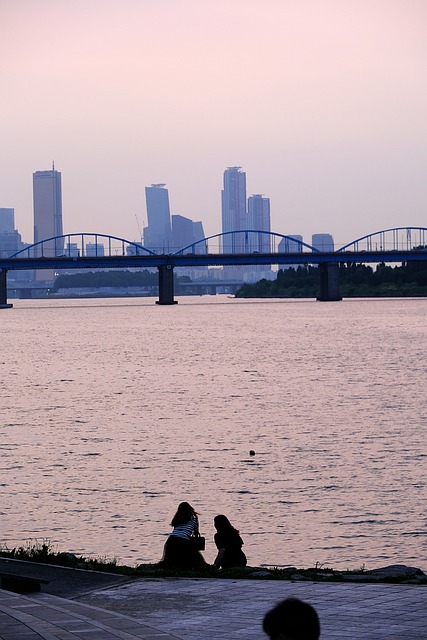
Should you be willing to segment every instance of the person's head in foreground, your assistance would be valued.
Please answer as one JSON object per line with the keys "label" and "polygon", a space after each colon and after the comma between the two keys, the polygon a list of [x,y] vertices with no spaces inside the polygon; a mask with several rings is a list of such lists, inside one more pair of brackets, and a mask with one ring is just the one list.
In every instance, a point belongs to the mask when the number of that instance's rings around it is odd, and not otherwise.
{"label": "person's head in foreground", "polygon": [[318,640],[320,636],[320,622],[316,611],[312,606],[296,598],[289,598],[282,601],[278,604],[265,615],[263,622],[263,630],[269,636],[270,640]]}

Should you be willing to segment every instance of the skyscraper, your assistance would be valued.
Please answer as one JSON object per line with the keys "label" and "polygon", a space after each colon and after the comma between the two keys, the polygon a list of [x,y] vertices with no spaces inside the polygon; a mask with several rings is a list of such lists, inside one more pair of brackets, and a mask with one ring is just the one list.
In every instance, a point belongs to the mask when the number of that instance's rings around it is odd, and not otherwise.
{"label": "skyscraper", "polygon": [[[172,215],[172,222],[173,248],[174,252],[178,251],[194,243],[193,224],[194,224],[192,220],[186,217],[179,215]],[[191,247],[187,252],[187,253],[191,252]]]}
{"label": "skyscraper", "polygon": [[[224,173],[224,187],[222,191],[222,232],[225,233],[247,229],[246,190],[246,173],[241,171],[241,167],[228,167]],[[246,248],[244,234],[231,235],[224,236],[222,240],[223,253],[244,253]]]}
{"label": "skyscraper", "polygon": [[202,254],[206,253],[206,244],[202,242],[194,244],[205,239],[202,221],[195,222],[190,219],[180,215],[172,215],[173,252],[175,252],[187,247],[189,247],[185,253],[191,253]]}
{"label": "skyscraper", "polygon": [[170,252],[172,241],[171,222],[168,189],[165,189],[165,184],[153,184],[145,189],[148,225],[144,229],[144,246],[159,253]]}
{"label": "skyscraper", "polygon": [[[47,239],[63,235],[62,214],[62,202],[61,173],[55,170],[54,164],[51,171],[38,171],[33,174],[33,194],[34,216],[34,244]],[[63,254],[64,248],[64,239],[60,238],[36,247],[34,254],[36,256],[52,257]],[[54,279],[54,272],[52,269],[35,271],[35,279],[42,281],[50,281]]]}
{"label": "skyscraper", "polygon": [[[248,207],[249,229],[270,233],[270,199],[262,196],[261,194],[256,194],[248,198]],[[271,251],[271,236],[266,233],[251,233],[249,238],[250,246],[250,250],[262,253],[267,253]]]}
{"label": "skyscraper", "polygon": [[[51,171],[38,171],[33,174],[33,192],[34,214],[34,243],[47,239],[63,235],[62,212],[62,204],[61,173],[55,170],[54,164]],[[63,254],[64,242],[62,238],[61,240],[53,241],[43,247],[43,254],[47,257]],[[41,249],[36,247],[36,255],[41,255]]]}

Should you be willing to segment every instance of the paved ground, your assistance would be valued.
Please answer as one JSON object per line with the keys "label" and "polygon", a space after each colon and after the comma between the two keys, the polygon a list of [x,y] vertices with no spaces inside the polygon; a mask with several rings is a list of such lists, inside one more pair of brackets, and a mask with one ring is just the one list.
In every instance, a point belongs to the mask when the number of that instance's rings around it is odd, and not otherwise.
{"label": "paved ground", "polygon": [[121,612],[158,629],[166,631],[186,640],[210,639],[215,640],[267,640],[261,629],[263,614],[284,597],[296,596],[312,604],[319,614],[322,629],[321,638],[325,639],[404,640],[427,640],[427,586],[295,582],[250,580],[174,579],[149,580],[145,579],[135,583],[109,588],[78,599],[87,603]]}
{"label": "paved ground", "polygon": [[[319,613],[322,630],[321,639],[388,640],[427,640],[427,586],[344,583],[288,582],[282,581],[208,579],[141,579],[136,581],[113,575],[74,571],[24,563],[12,565],[8,562],[6,570],[0,559],[0,571],[10,570],[27,574],[29,571],[51,580],[42,593],[20,596],[0,589],[0,640],[105,640],[137,638],[151,640],[266,640],[261,628],[262,618],[266,611],[283,597],[296,596],[311,603]],[[69,592],[65,599],[53,593],[65,594]]]}
{"label": "paved ground", "polygon": [[29,596],[21,596],[0,589],[0,640],[136,640],[178,640],[176,636],[155,629],[128,617],[80,604],[73,601],[42,593]]}

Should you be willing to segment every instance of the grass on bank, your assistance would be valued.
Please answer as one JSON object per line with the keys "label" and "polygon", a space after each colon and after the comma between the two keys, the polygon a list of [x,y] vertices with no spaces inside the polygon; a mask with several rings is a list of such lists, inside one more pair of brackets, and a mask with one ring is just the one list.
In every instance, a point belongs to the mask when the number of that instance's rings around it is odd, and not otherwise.
{"label": "grass on bank", "polygon": [[[326,568],[318,562],[313,568],[302,569],[291,567],[282,568],[274,567],[245,567],[217,570],[211,564],[199,569],[185,570],[161,567],[156,564],[141,564],[135,567],[120,565],[118,559],[105,556],[92,557],[78,556],[72,553],[56,551],[49,540],[43,540],[29,540],[22,546],[9,549],[6,544],[0,543],[0,558],[34,562],[84,570],[112,573],[129,576],[150,578],[173,577],[251,579],[306,581],[332,581],[336,582],[351,581],[363,582],[365,577],[368,582],[366,569],[364,563],[359,569],[342,571]],[[414,577],[412,573],[407,575],[379,578],[378,582],[398,583],[403,582]]]}

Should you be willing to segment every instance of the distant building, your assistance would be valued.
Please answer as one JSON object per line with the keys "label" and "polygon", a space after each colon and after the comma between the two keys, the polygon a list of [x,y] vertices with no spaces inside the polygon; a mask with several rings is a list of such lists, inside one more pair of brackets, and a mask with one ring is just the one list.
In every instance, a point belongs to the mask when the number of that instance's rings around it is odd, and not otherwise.
{"label": "distant building", "polygon": [[170,253],[172,245],[172,235],[170,211],[168,190],[165,188],[165,184],[153,184],[149,187],[145,187],[147,215],[148,224],[143,231],[145,247],[157,253]]}
{"label": "distant building", "polygon": [[278,253],[302,253],[302,245],[299,243],[303,242],[303,236],[296,234],[281,239],[278,245]]}
{"label": "distant building", "polygon": [[23,247],[21,236],[17,230],[13,230],[12,232],[6,233],[0,233],[0,257],[4,258],[9,257],[20,251]]}
{"label": "distant building", "polygon": [[15,230],[14,217],[14,208],[0,208],[0,234],[4,234],[11,233]]}
{"label": "distant building", "polygon": [[206,246],[203,242],[197,243],[205,238],[202,222],[195,222],[190,219],[180,215],[172,215],[172,225],[173,247],[173,251],[176,252],[188,247],[185,253],[195,253],[199,254],[206,253]]}
{"label": "distant building", "polygon": [[[278,245],[278,253],[302,253],[303,245],[299,244],[304,241],[302,236],[297,234],[292,235],[288,235],[288,237],[281,239]],[[288,263],[281,264],[279,260],[279,268],[283,269],[296,268],[300,265],[297,264],[286,264]]]}
{"label": "distant building", "polygon": [[147,252],[143,250],[144,245],[141,243],[134,243],[134,244],[126,246],[126,255],[130,256],[139,255],[147,255]]}
{"label": "distant building", "polygon": [[[10,270],[8,273],[8,281],[13,288],[13,283],[26,283],[30,282],[34,280],[34,270]],[[16,230],[14,230],[13,234],[16,234],[16,241],[13,242],[13,248],[12,255],[18,251],[21,251],[31,246],[29,243],[22,242],[21,238],[21,234]],[[17,246],[17,250],[15,250],[16,244]]]}
{"label": "distant building", "polygon": [[14,215],[14,208],[0,208],[0,257],[8,257],[19,251],[22,247],[22,241],[21,236],[15,228]]}
{"label": "distant building", "polygon": [[[62,198],[61,173],[57,171],[53,168],[49,171],[38,171],[33,174],[33,192],[34,214],[34,243],[47,239],[63,235],[62,212]],[[51,255],[58,255],[63,252],[63,240],[57,243],[52,243],[52,251]]]}
{"label": "distant building", "polygon": [[206,236],[204,230],[202,221],[193,222],[193,234],[195,243],[199,243],[195,245],[195,254],[207,254],[207,247],[206,242],[200,242],[201,240],[205,240]]}
{"label": "distant building", "polygon": [[104,244],[102,243],[86,243],[85,251],[85,255],[88,257],[102,257],[105,255],[104,248]]}
{"label": "distant building", "polygon": [[249,229],[260,231],[267,233],[250,234],[249,242],[250,244],[250,251],[256,251],[260,253],[267,253],[271,251],[270,220],[270,199],[262,196],[261,194],[256,194],[248,198],[248,221]]}
{"label": "distant building", "polygon": [[[0,208],[0,258],[6,258],[11,256],[28,246],[22,242],[21,234],[15,229],[14,208]],[[30,281],[33,277],[33,270],[10,270],[8,274],[8,282],[12,288],[15,282],[20,283]]]}
{"label": "distant building", "polygon": [[[223,179],[222,202],[222,233],[244,230],[248,228],[248,223],[246,205],[246,173],[241,170],[241,167],[228,167],[224,173]],[[229,235],[223,236],[222,243],[223,253],[244,253],[247,249],[244,234]]]}
{"label": "distant building", "polygon": [[66,256],[73,257],[79,257],[80,253],[80,251],[77,243],[70,243],[70,242],[66,244],[64,252]]}
{"label": "distant building", "polygon": [[327,233],[312,234],[312,246],[316,249],[323,252],[334,252],[334,241],[332,235]]}
{"label": "distant building", "polygon": [[14,208],[0,208],[0,256],[5,258],[11,256],[22,248],[22,242],[21,237],[17,230],[15,230],[14,215]]}
{"label": "distant building", "polygon": [[[63,235],[62,212],[62,198],[61,173],[55,170],[54,164],[51,171],[38,171],[33,174],[33,193],[34,215],[34,244],[46,239],[55,238]],[[61,239],[52,241],[43,245],[43,250],[40,246],[35,248],[34,256],[41,256],[43,251],[43,256],[50,257],[63,254],[64,248],[64,241],[62,237]],[[54,275],[52,270],[36,270],[36,280],[49,280],[53,279]]]}
{"label": "distant building", "polygon": [[[174,252],[178,251],[194,243],[193,222],[191,219],[180,215],[172,215],[172,225],[173,247]],[[187,253],[192,253],[191,248],[187,250]]]}

